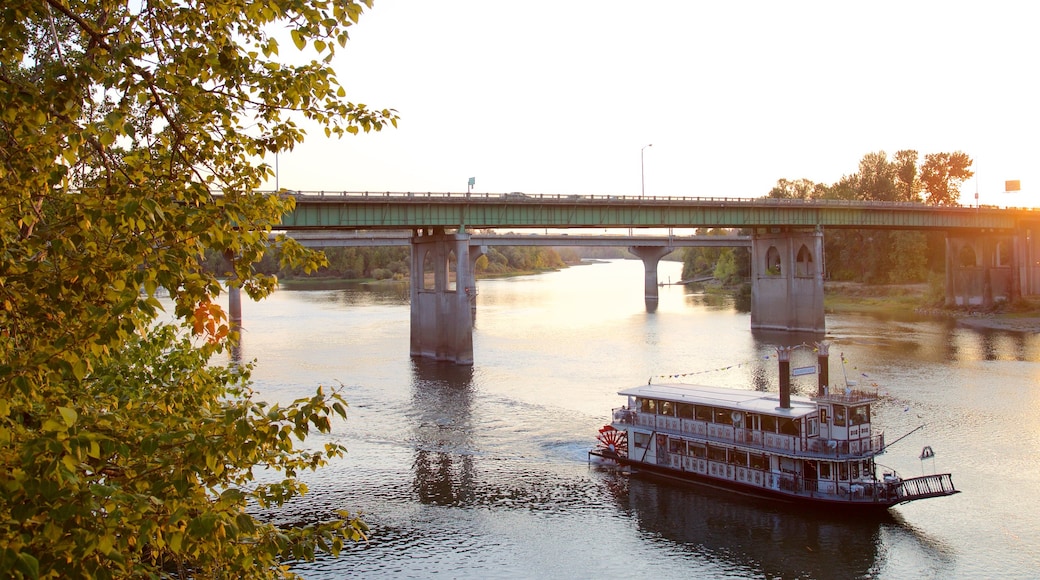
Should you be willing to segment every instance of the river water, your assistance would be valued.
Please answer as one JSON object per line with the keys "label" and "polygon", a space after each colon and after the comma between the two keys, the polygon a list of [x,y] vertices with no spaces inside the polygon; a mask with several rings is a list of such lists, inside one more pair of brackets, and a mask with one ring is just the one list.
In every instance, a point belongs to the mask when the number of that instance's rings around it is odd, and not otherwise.
{"label": "river water", "polygon": [[[361,513],[370,527],[369,541],[348,547],[342,555],[295,567],[306,578],[749,578],[1040,578],[1040,348],[1038,334],[975,330],[949,320],[844,314],[827,315],[832,383],[844,377],[864,385],[876,384],[883,397],[874,407],[874,422],[889,442],[921,425],[926,426],[894,445],[878,462],[907,476],[950,471],[961,494],[900,505],[881,518],[861,519],[814,514],[708,490],[634,477],[588,463],[587,453],[613,408],[623,403],[616,391],[678,373],[685,382],[752,388],[766,383],[776,390],[775,345],[809,344],[819,336],[751,332],[749,312],[732,301],[678,286],[662,286],[657,310],[649,313],[644,305],[642,263],[619,260],[572,267],[555,273],[478,282],[473,367],[409,358],[409,298],[405,289],[353,286],[342,290],[280,291],[261,303],[244,303],[243,358],[257,360],[253,382],[262,399],[285,402],[312,394],[317,385],[340,387],[350,405],[348,421],[337,424],[330,437],[348,446],[347,456],[306,477],[311,493],[287,507],[284,516],[295,521],[324,518],[340,509]],[[679,279],[681,264],[663,262],[660,280]],[[815,376],[795,378],[795,392],[814,392]],[[792,366],[815,364],[810,349],[796,351]],[[934,459],[918,459],[925,445],[936,451]]]}

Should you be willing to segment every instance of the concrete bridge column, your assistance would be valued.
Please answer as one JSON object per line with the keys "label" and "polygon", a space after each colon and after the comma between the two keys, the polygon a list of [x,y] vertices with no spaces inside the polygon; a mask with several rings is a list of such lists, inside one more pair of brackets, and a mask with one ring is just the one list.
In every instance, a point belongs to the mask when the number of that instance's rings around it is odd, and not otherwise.
{"label": "concrete bridge column", "polygon": [[[412,257],[411,264],[411,355],[469,365],[473,364],[471,297],[475,291],[473,268],[474,260],[470,257],[469,235],[464,233],[445,234],[443,228],[418,230],[411,240]],[[454,281],[450,278],[449,261],[454,253],[455,275]],[[427,279],[426,265],[431,266],[432,279]]]}
{"label": "concrete bridge column", "polygon": [[649,307],[652,302],[655,306],[659,299],[658,280],[658,265],[661,258],[673,251],[673,247],[649,246],[636,246],[628,248],[630,252],[640,258],[643,262],[645,274],[644,279],[644,287],[645,299]]}
{"label": "concrete bridge column", "polygon": [[1023,233],[1016,231],[1016,235],[989,233],[973,235],[946,236],[946,274],[945,305],[949,306],[990,308],[997,302],[1013,300],[1021,296],[1024,287],[1019,264],[1024,259]]}
{"label": "concrete bridge column", "polygon": [[754,233],[752,240],[752,266],[751,329],[815,332],[826,332],[823,299],[823,231],[786,230],[778,233]]}

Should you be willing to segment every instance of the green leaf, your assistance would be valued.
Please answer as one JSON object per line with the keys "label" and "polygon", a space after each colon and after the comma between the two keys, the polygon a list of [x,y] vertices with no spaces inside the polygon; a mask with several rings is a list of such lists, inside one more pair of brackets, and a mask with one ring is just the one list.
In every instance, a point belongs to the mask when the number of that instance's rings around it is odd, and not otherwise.
{"label": "green leaf", "polygon": [[30,578],[39,578],[39,562],[33,555],[23,552],[19,552],[18,557],[19,561],[18,568]]}

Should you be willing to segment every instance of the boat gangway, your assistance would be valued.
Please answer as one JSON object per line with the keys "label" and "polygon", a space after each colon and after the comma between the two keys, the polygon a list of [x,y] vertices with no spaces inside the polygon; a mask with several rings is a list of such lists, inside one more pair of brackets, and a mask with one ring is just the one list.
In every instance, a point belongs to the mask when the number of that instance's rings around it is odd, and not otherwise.
{"label": "boat gangway", "polygon": [[954,488],[951,473],[920,476],[902,480],[897,495],[902,499],[901,503],[919,499],[952,495],[960,492]]}

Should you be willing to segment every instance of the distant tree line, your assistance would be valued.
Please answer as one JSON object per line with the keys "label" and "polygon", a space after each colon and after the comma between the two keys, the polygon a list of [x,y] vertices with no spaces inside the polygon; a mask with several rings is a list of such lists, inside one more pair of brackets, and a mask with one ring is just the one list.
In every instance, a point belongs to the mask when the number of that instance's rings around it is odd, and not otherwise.
{"label": "distant tree line", "polygon": [[[383,246],[379,247],[332,247],[323,249],[329,264],[309,274],[301,268],[281,265],[281,258],[277,247],[267,252],[256,267],[257,271],[283,279],[312,278],[329,278],[349,280],[409,280],[411,264],[410,248],[399,246]],[[574,252],[562,252],[569,257],[566,261],[556,249],[547,247],[509,246],[492,246],[485,255],[480,257],[475,264],[475,272],[478,276],[554,270],[565,267],[567,262],[575,262],[581,258]],[[218,273],[227,271],[228,266],[224,257],[215,253],[207,253],[205,266],[209,271]]]}
{"label": "distant tree line", "polygon": [[[858,172],[844,176],[836,183],[829,185],[804,179],[780,179],[766,197],[787,199],[910,202],[941,206],[958,205],[961,184],[974,175],[971,158],[963,152],[926,154],[921,161],[916,150],[900,150],[891,158],[883,151],[868,153],[860,160]],[[826,232],[824,239],[826,261],[825,275],[828,279],[872,283],[914,283],[927,281],[932,274],[942,272],[945,255],[944,233],[939,232],[834,229]],[[710,271],[726,283],[735,283],[748,276],[749,252],[745,249],[688,248],[684,262],[683,279],[689,279]],[[706,230],[705,233],[727,234],[751,232],[727,230]]]}

